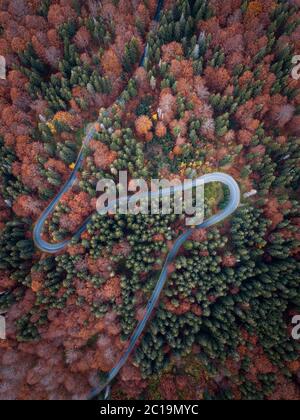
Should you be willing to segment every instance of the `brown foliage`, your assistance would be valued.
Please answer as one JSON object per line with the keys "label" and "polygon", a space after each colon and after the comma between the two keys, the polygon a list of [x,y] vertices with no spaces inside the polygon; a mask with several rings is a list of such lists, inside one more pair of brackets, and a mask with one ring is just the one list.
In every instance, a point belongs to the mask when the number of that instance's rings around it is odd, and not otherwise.
{"label": "brown foliage", "polygon": [[22,217],[31,217],[35,219],[38,217],[42,210],[44,206],[44,203],[27,195],[20,195],[16,200],[13,206],[13,209],[16,215]]}
{"label": "brown foliage", "polygon": [[183,49],[181,44],[176,42],[172,42],[170,43],[162,46],[163,57],[162,55],[162,57],[163,61],[170,62],[174,59],[178,58],[183,56]]}
{"label": "brown foliage", "polygon": [[66,6],[62,6],[58,4],[52,4],[49,9],[48,16],[48,21],[53,27],[57,28],[65,22],[69,20],[76,19],[76,13],[74,9],[67,5]]}
{"label": "brown foliage", "polygon": [[105,74],[110,77],[113,78],[119,78],[122,72],[122,65],[117,55],[114,50],[110,47],[104,54],[101,61],[102,66]]}
{"label": "brown foliage", "polygon": [[81,27],[77,32],[74,38],[75,44],[79,47],[77,48],[83,49],[87,48],[91,40],[91,37],[89,32],[85,27]]}
{"label": "brown foliage", "polygon": [[226,68],[224,67],[219,68],[207,67],[205,71],[205,80],[209,88],[213,91],[217,92],[221,92],[225,89],[228,84],[230,80],[230,75]]}
{"label": "brown foliage", "polygon": [[112,151],[104,144],[99,141],[92,140],[90,144],[90,147],[93,152],[94,150],[94,161],[97,167],[101,169],[108,169],[110,165],[114,162],[117,157],[117,153],[113,151]]}

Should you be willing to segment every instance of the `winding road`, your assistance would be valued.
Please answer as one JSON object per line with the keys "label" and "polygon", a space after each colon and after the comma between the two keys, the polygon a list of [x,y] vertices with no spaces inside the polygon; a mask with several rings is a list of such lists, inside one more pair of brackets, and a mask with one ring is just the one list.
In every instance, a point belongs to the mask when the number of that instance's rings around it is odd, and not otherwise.
{"label": "winding road", "polygon": [[[129,341],[129,345],[116,365],[109,373],[105,382],[91,392],[88,398],[90,399],[94,398],[104,390],[107,397],[109,393],[109,388],[110,384],[125,364],[135,347],[149,320],[158,301],[167,280],[168,274],[168,267],[173,262],[181,247],[193,233],[194,229],[189,229],[177,238],[173,246],[166,259],[157,283],[152,295],[147,305],[144,317],[138,324]],[[86,229],[91,220],[92,216],[88,218],[71,239],[59,243],[53,244],[49,243],[42,239],[42,234],[44,225],[47,219],[52,213],[64,194],[72,188],[77,178],[77,174],[82,166],[84,159],[84,149],[94,137],[96,131],[93,126],[88,132],[84,140],[73,171],[70,177],[58,194],[44,211],[35,225],[33,233],[33,238],[36,245],[42,252],[54,254],[62,250],[68,246],[73,238],[79,238]],[[234,213],[240,203],[240,189],[236,181],[229,175],[222,173],[211,173],[203,176],[186,185],[184,189],[189,189],[200,183],[208,184],[214,182],[219,182],[229,187],[230,195],[229,203],[226,208],[197,226],[196,229],[204,229],[219,223]],[[157,9],[155,16],[155,21],[159,21],[164,2],[163,0],[158,0]],[[148,48],[146,47],[140,64],[143,65],[146,57]],[[162,196],[171,192],[166,189],[161,191]],[[115,200],[110,206],[120,203],[121,200]],[[157,193],[150,193],[151,197]]]}

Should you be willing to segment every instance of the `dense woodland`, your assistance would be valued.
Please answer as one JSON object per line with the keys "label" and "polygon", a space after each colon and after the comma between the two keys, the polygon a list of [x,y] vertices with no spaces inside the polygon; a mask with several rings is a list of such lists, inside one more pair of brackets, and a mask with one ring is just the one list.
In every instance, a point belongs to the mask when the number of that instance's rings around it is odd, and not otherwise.
{"label": "dense woodland", "polygon": [[[195,178],[206,173],[220,171],[232,175],[239,183],[243,194],[257,190],[255,197],[245,198],[237,212],[225,222],[208,230],[197,230],[181,250],[169,273],[169,280],[154,315],[134,353],[112,386],[112,398],[179,399],[300,399],[300,345],[291,336],[293,314],[300,314],[300,202],[299,198],[300,154],[300,83],[291,77],[293,55],[300,54],[300,0],[166,0],[159,24],[153,22],[157,4],[155,0],[0,0],[0,53],[7,61],[7,80],[0,80],[0,313],[6,315],[7,340],[0,341],[0,399],[85,399],[92,388],[98,385],[120,357],[136,324],[140,320],[172,243],[185,228],[185,219],[171,215],[130,215],[100,216],[95,211],[97,181],[103,177],[115,179],[119,170],[127,170],[132,178]],[[86,232],[62,253],[50,256],[39,251],[32,241],[32,229],[39,216],[70,175],[87,129],[96,120],[97,133],[85,151],[84,165],[72,190],[65,194],[45,227],[44,238],[54,243],[70,237],[90,214],[94,214]],[[206,188],[206,215],[211,214],[226,205],[229,192],[216,183]],[[145,67],[138,66],[147,42]]]}

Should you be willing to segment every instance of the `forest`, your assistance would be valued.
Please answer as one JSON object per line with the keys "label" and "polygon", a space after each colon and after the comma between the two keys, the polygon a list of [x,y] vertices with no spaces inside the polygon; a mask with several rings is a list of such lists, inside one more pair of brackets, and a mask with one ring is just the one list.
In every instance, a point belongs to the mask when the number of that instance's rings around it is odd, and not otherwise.
{"label": "forest", "polygon": [[[6,60],[6,79],[0,79],[0,316],[5,318],[6,340],[0,339],[0,400],[85,400],[107,377],[122,355],[137,324],[142,318],[167,256],[179,235],[186,230],[184,217],[176,215],[99,215],[96,211],[98,181],[103,178],[118,180],[118,171],[127,171],[130,179],[192,179],[214,172],[225,172],[238,182],[242,195],[241,205],[229,219],[208,229],[195,229],[168,270],[168,280],[150,321],[126,364],[111,385],[111,400],[300,400],[300,342],[292,337],[292,318],[300,313],[300,80],[292,77],[295,56],[300,54],[300,0],[164,0],[157,20],[157,0],[0,0],[0,55]],[[43,239],[51,244],[71,239],[65,250],[52,254],[44,253],[35,245],[33,233],[36,222],[70,176],[83,146],[84,160],[73,187],[64,194],[44,226]],[[228,190],[218,183],[205,186],[205,216],[209,217],[228,204]],[[83,145],[83,140],[92,123],[96,129],[89,145]],[[79,237],[73,236],[90,215],[88,227]]]}

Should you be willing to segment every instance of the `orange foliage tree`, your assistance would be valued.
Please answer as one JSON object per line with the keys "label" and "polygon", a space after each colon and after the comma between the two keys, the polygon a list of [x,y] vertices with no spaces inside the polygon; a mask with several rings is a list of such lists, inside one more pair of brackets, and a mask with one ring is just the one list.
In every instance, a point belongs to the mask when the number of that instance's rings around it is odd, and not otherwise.
{"label": "orange foliage tree", "polygon": [[166,135],[167,131],[166,127],[163,122],[159,121],[156,126],[156,128],[155,132],[157,136],[158,137],[162,138],[163,137]]}
{"label": "orange foliage tree", "polygon": [[112,48],[109,48],[104,54],[101,61],[102,66],[104,71],[106,75],[112,78],[119,78],[122,72],[122,65],[118,57],[115,52]]}
{"label": "orange foliage tree", "polygon": [[147,140],[149,137],[149,133],[152,128],[153,125],[151,120],[147,116],[143,115],[142,114],[135,122],[135,127],[138,135],[147,137]]}

